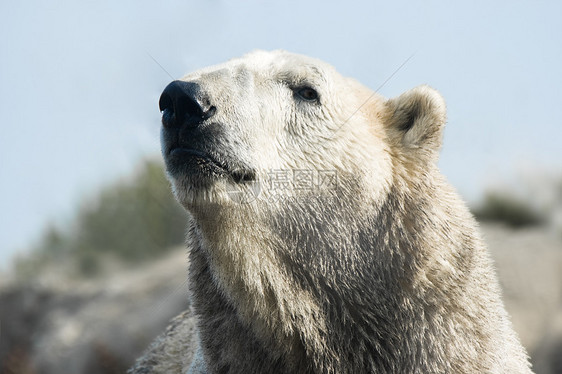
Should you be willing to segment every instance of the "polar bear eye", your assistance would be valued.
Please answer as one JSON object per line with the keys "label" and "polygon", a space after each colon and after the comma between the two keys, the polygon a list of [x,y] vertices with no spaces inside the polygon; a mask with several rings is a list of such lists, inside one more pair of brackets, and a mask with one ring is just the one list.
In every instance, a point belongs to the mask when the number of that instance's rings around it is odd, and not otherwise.
{"label": "polar bear eye", "polygon": [[298,97],[306,101],[317,101],[319,97],[317,91],[310,87],[300,87],[295,89],[295,92]]}

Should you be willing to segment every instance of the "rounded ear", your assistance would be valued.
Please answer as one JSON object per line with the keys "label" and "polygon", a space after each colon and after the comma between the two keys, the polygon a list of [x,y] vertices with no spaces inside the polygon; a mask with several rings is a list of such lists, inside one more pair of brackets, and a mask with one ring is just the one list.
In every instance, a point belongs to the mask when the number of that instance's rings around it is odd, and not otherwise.
{"label": "rounded ear", "polygon": [[385,104],[386,115],[385,120],[385,126],[390,139],[397,146],[407,152],[415,153],[419,157],[425,154],[432,158],[436,158],[442,143],[443,130],[446,120],[446,108],[444,100],[437,90],[424,85],[412,89],[395,98],[387,100]]}

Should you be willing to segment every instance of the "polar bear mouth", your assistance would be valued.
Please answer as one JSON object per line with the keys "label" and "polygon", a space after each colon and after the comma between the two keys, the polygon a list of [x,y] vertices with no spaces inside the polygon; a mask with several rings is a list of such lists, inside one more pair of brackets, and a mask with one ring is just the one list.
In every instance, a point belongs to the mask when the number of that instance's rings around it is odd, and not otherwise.
{"label": "polar bear mouth", "polygon": [[216,168],[215,172],[219,173],[230,174],[228,165],[226,163],[218,161],[216,157],[214,157],[207,153],[196,149],[180,146],[170,148],[166,158],[170,166],[179,166],[184,165],[188,167],[196,166]]}
{"label": "polar bear mouth", "polygon": [[227,170],[226,166],[216,160],[212,157],[206,153],[195,149],[184,147],[179,146],[172,148],[169,152],[169,156],[172,157],[190,157],[190,156],[202,159],[206,161],[210,162],[214,164],[220,168]]}
{"label": "polar bear mouth", "polygon": [[174,177],[190,175],[200,180],[206,176],[211,177],[219,177],[226,178],[236,183],[242,183],[256,180],[256,175],[255,171],[242,168],[234,168],[227,162],[218,157],[203,151],[183,146],[176,146],[170,148],[165,158],[168,170]]}

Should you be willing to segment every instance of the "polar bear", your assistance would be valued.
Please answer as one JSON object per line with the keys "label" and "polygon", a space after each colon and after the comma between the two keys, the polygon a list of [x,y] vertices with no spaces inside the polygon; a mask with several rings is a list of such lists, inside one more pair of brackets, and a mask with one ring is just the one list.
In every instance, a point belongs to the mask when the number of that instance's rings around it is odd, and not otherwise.
{"label": "polar bear", "polygon": [[[500,297],[500,291],[490,258],[470,213],[436,167],[446,116],[444,100],[436,90],[423,85],[390,100],[343,76],[322,61],[282,51],[258,51],[217,66],[206,68],[171,83],[160,97],[162,151],[174,194],[189,214],[188,239],[193,316],[175,322],[174,327],[196,319],[196,333],[189,327],[169,331],[130,372],[164,372],[173,366],[180,372],[188,368],[176,364],[190,358],[193,373],[531,373],[527,355],[513,330]],[[196,341],[194,359],[181,344]]]}

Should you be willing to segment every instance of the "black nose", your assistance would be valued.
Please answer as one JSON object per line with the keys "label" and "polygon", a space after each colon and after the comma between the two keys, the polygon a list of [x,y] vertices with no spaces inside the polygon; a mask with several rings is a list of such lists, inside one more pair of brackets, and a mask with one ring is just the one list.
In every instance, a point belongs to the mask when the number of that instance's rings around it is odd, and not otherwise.
{"label": "black nose", "polygon": [[209,97],[203,93],[199,84],[192,82],[186,82],[177,80],[172,82],[166,87],[161,95],[159,102],[160,111],[162,112],[162,122],[164,127],[172,127],[185,125],[190,126],[195,126],[201,123],[215,114],[216,108],[212,106]]}

